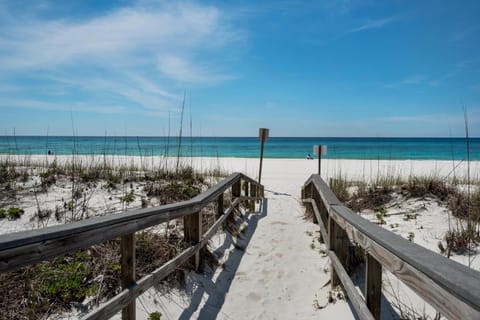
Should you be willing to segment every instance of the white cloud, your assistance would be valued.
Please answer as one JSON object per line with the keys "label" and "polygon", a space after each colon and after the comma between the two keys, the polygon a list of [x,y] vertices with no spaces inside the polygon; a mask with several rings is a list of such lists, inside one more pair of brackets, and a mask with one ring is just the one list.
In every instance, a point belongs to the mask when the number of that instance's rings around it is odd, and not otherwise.
{"label": "white cloud", "polygon": [[203,83],[217,83],[233,79],[233,76],[219,74],[209,70],[205,67],[192,64],[188,59],[180,58],[179,56],[169,55],[159,57],[158,69],[165,75],[180,82]]}
{"label": "white cloud", "polygon": [[[228,19],[228,15],[215,7],[201,4],[160,2],[150,3],[140,2],[133,6],[120,8],[94,17],[54,19],[44,19],[28,16],[0,21],[0,68],[3,73],[0,77],[4,83],[10,83],[24,92],[34,91],[42,80],[46,79],[44,86],[49,86],[51,92],[58,91],[60,86],[73,101],[80,91],[91,99],[109,93],[113,95],[112,101],[101,101],[106,105],[119,103],[123,99],[125,106],[129,108],[137,107],[138,111],[161,113],[166,110],[176,110],[181,99],[176,82],[215,85],[234,78],[224,70],[222,59],[228,60],[228,53],[233,52],[244,37],[243,33],[234,29]],[[26,99],[15,104],[21,107],[27,107],[28,103],[32,103],[32,108],[51,108],[56,111],[59,105],[41,101]],[[7,97],[0,97],[0,106],[7,106]],[[37,82],[17,80],[31,78],[34,74]],[[125,112],[118,108],[103,108],[112,111]],[[85,104],[77,107],[90,111]]]}
{"label": "white cloud", "polygon": [[72,102],[73,103],[59,102],[48,102],[30,99],[2,99],[0,102],[0,107],[7,108],[17,108],[34,109],[43,110],[66,111],[87,112],[107,114],[111,114],[126,113],[127,109],[123,106],[107,105],[92,105],[84,103]]}
{"label": "white cloud", "polygon": [[350,30],[346,33],[354,33],[368,30],[373,29],[377,29],[381,28],[398,20],[398,17],[394,16],[390,17],[380,19],[370,20],[369,20],[361,25]]}

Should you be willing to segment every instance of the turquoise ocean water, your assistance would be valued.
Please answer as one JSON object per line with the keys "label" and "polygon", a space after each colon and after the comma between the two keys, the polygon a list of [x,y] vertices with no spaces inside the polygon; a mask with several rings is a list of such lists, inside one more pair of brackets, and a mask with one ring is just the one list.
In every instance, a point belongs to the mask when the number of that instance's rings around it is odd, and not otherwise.
{"label": "turquoise ocean water", "polygon": [[[321,144],[328,146],[328,153],[325,158],[368,159],[412,159],[465,160],[467,157],[466,138],[314,138],[310,137],[305,138],[272,137],[265,145],[265,158],[305,158],[307,154],[313,154],[313,145]],[[178,137],[63,137],[29,136],[0,136],[0,154],[46,154],[49,150],[58,155],[85,154],[108,154],[153,156],[164,155],[176,156],[178,152]],[[260,144],[257,137],[183,137],[180,150],[183,156],[238,157],[259,157]],[[480,138],[470,138],[470,160],[480,160]]]}

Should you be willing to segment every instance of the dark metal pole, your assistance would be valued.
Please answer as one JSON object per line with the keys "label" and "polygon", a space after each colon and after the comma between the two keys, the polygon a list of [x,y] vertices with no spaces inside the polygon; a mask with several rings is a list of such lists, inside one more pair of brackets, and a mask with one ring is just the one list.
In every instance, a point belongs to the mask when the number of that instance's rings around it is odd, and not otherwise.
{"label": "dark metal pole", "polygon": [[261,143],[260,160],[259,172],[259,176],[258,183],[261,184],[262,167],[263,161],[264,145],[264,140],[262,137]]}
{"label": "dark metal pole", "polygon": [[321,177],[321,156],[322,158],[321,151],[321,146],[319,146],[319,150],[318,154],[319,152],[318,159],[318,173]]}

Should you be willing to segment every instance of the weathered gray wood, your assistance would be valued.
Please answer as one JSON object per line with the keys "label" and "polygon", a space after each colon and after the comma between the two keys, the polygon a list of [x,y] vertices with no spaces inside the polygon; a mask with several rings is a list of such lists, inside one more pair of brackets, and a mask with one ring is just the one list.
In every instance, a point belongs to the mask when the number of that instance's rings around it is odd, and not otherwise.
{"label": "weathered gray wood", "polygon": [[326,245],[329,249],[329,237],[327,231],[327,230],[321,219],[319,210],[316,203],[314,199],[304,199],[303,202],[309,204],[311,207],[313,211],[315,216],[316,216],[318,221],[321,221],[318,224],[320,228],[320,232],[322,237],[322,239],[326,244]]}
{"label": "weathered gray wood", "polygon": [[353,282],[343,267],[340,261],[333,251],[329,251],[328,255],[332,263],[333,268],[335,269],[337,274],[343,285],[343,287],[351,303],[360,319],[365,320],[374,320],[374,318],[367,307],[363,298],[359,293]]}
{"label": "weathered gray wood", "polygon": [[[135,234],[133,233],[121,237],[121,279],[122,289],[127,289],[135,284]],[[136,304],[134,298],[129,304],[122,309],[122,320],[136,320]]]}
{"label": "weathered gray wood", "polygon": [[331,214],[338,224],[344,226],[350,238],[362,247],[388,270],[391,272],[449,319],[480,319],[480,272],[476,271],[415,244],[391,232],[371,223],[342,206],[334,206]]}
{"label": "weathered gray wood", "polygon": [[40,262],[47,259],[103,242],[168,221],[172,219],[180,218],[198,211],[233,185],[243,179],[250,182],[256,183],[254,180],[239,173],[235,173],[222,181],[214,187],[204,192],[198,196],[190,200],[154,208],[143,209],[100,217],[93,218],[73,223],[36,230],[0,235],[0,272],[11,271],[22,266]]}
{"label": "weathered gray wood", "polygon": [[129,288],[124,290],[119,294],[114,297],[100,307],[90,312],[89,314],[82,318],[82,320],[102,320],[110,318],[118,312],[130,302],[150,288],[191,258],[200,247],[200,243],[185,250],[176,257],[140,280],[134,285]]}
{"label": "weathered gray wood", "polygon": [[[241,181],[236,181],[232,186],[232,199],[235,200],[235,199],[240,197],[241,195]],[[237,207],[238,209],[238,206]]]}
{"label": "weathered gray wood", "polygon": [[224,194],[222,193],[218,196],[217,201],[217,206],[216,219],[217,219],[224,214]]}
{"label": "weathered gray wood", "polygon": [[164,222],[173,217],[163,216],[168,213],[181,212],[180,217],[200,210],[204,205],[204,203],[208,203],[217,198],[220,193],[222,193],[244,176],[240,173],[234,173],[211,188],[197,196],[189,200],[153,208],[147,208],[99,217],[92,218],[68,224],[49,227],[42,229],[12,233],[4,235],[0,235],[0,252],[5,249],[58,238],[75,233],[79,233],[119,223],[138,220],[151,216],[159,216],[158,224]]}
{"label": "weathered gray wood", "polygon": [[377,261],[370,254],[366,254],[366,261],[365,284],[365,296],[366,304],[368,308],[376,320],[380,320],[381,310],[381,302],[382,280],[382,265]]}
{"label": "weathered gray wood", "polygon": [[[338,230],[338,227],[333,219],[330,217],[328,221],[328,229],[329,241],[328,239],[329,250],[336,253],[336,249],[338,248],[338,243],[335,242],[339,239],[338,238],[336,234]],[[332,288],[333,288],[340,284],[340,280],[335,269],[334,263],[332,260],[330,269],[331,275],[331,284]]]}
{"label": "weathered gray wood", "polygon": [[[202,212],[198,212],[184,217],[184,239],[187,243],[196,244],[201,241],[202,233]],[[200,259],[200,252],[197,252],[194,257],[193,261],[194,269],[198,271],[201,262]]]}
{"label": "weathered gray wood", "polygon": [[71,252],[110,240],[114,239],[120,236],[132,233],[171,219],[179,218],[190,212],[191,208],[188,207],[176,212],[167,212],[159,216],[152,215],[137,219],[109,225],[103,225],[96,229],[91,229],[87,231],[77,232],[70,235],[64,235],[58,238],[53,237],[45,240],[23,245],[18,242],[15,246],[8,249],[0,250],[0,272],[10,271],[20,267],[43,261],[50,258]]}
{"label": "weathered gray wood", "polygon": [[119,294],[100,307],[94,310],[84,317],[82,320],[101,320],[109,318],[114,315],[131,301],[139,296],[151,287],[157,283],[194,256],[202,247],[206,245],[209,239],[216,233],[219,228],[233,211],[233,207],[239,203],[241,199],[236,199],[232,205],[210,228],[204,235],[199,243],[185,250],[176,257],[150,274],[139,280],[135,285],[131,286],[128,290],[124,290]]}
{"label": "weathered gray wood", "polygon": [[[312,175],[303,187],[307,189],[311,184],[319,191],[322,201],[327,209],[330,220],[335,221],[329,227],[329,231],[337,225],[347,233],[349,238],[365,249],[368,254],[384,267],[395,275],[444,315],[452,319],[480,319],[480,272],[471,269],[417,245],[393,233],[367,221],[342,205],[325,184],[317,175]],[[335,229],[333,234],[329,234],[329,238],[335,237]],[[338,260],[344,260],[341,256]]]}

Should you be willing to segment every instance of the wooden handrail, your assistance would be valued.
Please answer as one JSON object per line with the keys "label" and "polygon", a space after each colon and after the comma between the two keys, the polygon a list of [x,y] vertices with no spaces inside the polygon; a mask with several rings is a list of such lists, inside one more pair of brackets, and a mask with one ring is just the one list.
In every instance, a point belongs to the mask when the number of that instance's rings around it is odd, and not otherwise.
{"label": "wooden handrail", "polygon": [[[120,237],[122,238],[122,286],[124,290],[97,309],[88,314],[84,319],[104,319],[113,315],[123,309],[122,319],[135,319],[135,298],[191,258],[195,256],[197,268],[200,258],[199,253],[219,227],[242,201],[260,200],[263,196],[263,186],[242,173],[234,173],[220,182],[215,186],[189,200],[162,206],[109,215],[42,229],[0,235],[0,273],[14,270],[23,266],[29,265]],[[133,235],[138,231],[177,218],[184,218],[185,232],[191,245],[180,254],[153,272],[137,281],[134,279],[135,261],[135,248]],[[201,229],[201,209],[212,202],[222,200],[219,212],[215,212],[217,220],[207,232],[203,233]],[[231,186],[233,199],[230,208],[224,211],[223,204],[223,195]],[[250,194],[246,193],[242,197],[240,185],[241,181],[250,184]]]}
{"label": "wooden handrail", "polygon": [[[370,222],[343,206],[320,176],[312,175],[302,187],[302,197],[314,212],[318,222],[322,227],[322,236],[330,248],[334,248],[328,255],[336,255],[332,264],[332,273],[345,273],[338,268],[346,268],[346,259],[340,259],[346,255],[346,248],[337,244],[327,243],[331,241],[338,242],[347,239],[365,249],[367,257],[367,272],[365,300],[374,317],[378,320],[380,313],[381,270],[383,266],[449,319],[480,319],[480,272],[474,270],[416,244]],[[360,317],[364,313],[363,309],[356,309]],[[331,230],[335,230],[336,238],[330,235]],[[341,281],[345,288],[350,285]],[[324,224],[328,220],[328,229]],[[328,230],[328,238],[324,233]]]}

